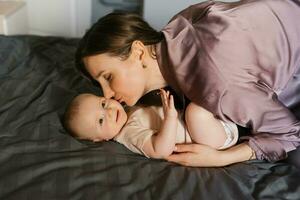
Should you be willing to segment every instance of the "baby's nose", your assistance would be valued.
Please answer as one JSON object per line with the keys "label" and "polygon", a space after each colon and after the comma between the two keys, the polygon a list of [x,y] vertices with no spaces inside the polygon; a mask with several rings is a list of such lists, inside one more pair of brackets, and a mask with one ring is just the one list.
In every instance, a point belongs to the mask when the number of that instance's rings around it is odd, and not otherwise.
{"label": "baby's nose", "polygon": [[107,112],[109,117],[112,117],[113,111],[113,109],[111,108],[107,108]]}

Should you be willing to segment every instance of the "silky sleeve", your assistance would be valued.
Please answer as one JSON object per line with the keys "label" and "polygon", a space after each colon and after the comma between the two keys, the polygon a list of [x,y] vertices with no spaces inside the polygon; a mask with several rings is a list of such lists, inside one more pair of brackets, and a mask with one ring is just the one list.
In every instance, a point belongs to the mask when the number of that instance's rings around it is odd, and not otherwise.
{"label": "silky sleeve", "polygon": [[248,139],[248,144],[255,152],[257,159],[273,162],[283,159],[287,157],[287,152],[294,150],[299,146],[300,142],[299,132],[300,130],[300,123],[293,113],[278,100],[276,94],[263,84],[259,83],[253,83],[242,87],[231,89],[230,92],[226,92],[222,98],[221,105],[222,113],[228,118],[234,122],[244,127],[252,128],[252,134]]}
{"label": "silky sleeve", "polygon": [[175,15],[173,16],[169,22],[169,23],[179,18],[183,18],[191,22],[191,23],[195,23],[196,22],[206,15],[212,5],[216,4],[215,3],[214,1],[206,1],[196,4],[192,5],[186,8]]}

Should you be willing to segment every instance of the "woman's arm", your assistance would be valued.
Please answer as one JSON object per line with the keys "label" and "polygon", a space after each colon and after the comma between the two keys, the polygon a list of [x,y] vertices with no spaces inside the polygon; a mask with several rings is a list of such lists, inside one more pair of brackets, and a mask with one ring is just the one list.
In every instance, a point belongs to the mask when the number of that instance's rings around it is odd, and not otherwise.
{"label": "woman's arm", "polygon": [[273,90],[264,83],[259,82],[257,83],[250,83],[244,86],[237,86],[229,91],[222,98],[222,109],[223,115],[228,116],[232,121],[245,127],[251,127],[251,134],[247,143],[255,152],[257,159],[273,162],[287,158],[287,153],[297,148],[300,144],[300,139],[299,135],[300,129],[300,121],[296,117],[284,104],[280,102]]}
{"label": "woman's arm", "polygon": [[180,144],[176,145],[175,153],[167,157],[166,160],[180,164],[185,166],[198,167],[219,167],[226,166],[231,164],[249,160],[256,159],[254,151],[245,143],[240,144],[232,147],[232,148],[221,151],[215,149],[205,145],[197,144]]}
{"label": "woman's arm", "polygon": [[174,150],[176,141],[177,127],[178,119],[178,115],[174,105],[174,100],[172,95],[168,95],[170,93],[163,90],[161,90],[161,95],[164,112],[164,117],[160,131],[153,135],[152,135],[150,139],[146,141],[143,147],[143,151],[150,157],[155,158],[164,158],[170,155],[171,155]]}

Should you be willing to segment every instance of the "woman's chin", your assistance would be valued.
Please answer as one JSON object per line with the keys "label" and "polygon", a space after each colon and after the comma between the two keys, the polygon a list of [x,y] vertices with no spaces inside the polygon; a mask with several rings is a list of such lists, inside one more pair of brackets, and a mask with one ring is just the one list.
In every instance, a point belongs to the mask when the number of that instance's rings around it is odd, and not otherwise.
{"label": "woman's chin", "polygon": [[129,103],[127,104],[126,102],[126,105],[130,107],[136,105],[133,103]]}
{"label": "woman's chin", "polygon": [[129,106],[134,106],[137,102],[137,100],[133,101],[134,100],[128,100],[130,101],[125,101],[126,105]]}

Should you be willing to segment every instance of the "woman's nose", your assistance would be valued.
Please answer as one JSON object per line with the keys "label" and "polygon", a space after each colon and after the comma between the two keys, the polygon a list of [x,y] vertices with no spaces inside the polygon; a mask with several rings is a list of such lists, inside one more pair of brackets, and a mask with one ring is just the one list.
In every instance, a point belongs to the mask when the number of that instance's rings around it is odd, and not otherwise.
{"label": "woman's nose", "polygon": [[114,92],[109,86],[104,86],[106,87],[102,87],[105,98],[111,99],[110,98],[114,97],[115,93]]}

